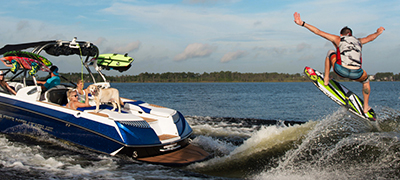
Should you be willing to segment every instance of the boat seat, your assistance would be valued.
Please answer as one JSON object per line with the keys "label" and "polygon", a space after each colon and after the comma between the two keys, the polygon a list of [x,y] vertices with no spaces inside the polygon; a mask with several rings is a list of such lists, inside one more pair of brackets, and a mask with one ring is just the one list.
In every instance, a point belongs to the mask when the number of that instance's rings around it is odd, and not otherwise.
{"label": "boat seat", "polygon": [[58,85],[48,90],[44,93],[45,101],[55,103],[59,105],[64,105],[68,103],[67,92],[69,89],[62,85]]}
{"label": "boat seat", "polygon": [[20,84],[16,84],[16,87],[15,85],[14,89],[17,93],[21,88],[25,87],[22,85],[24,84],[19,83]]}
{"label": "boat seat", "polygon": [[8,85],[16,92],[17,92],[22,88],[25,86],[21,83],[19,82],[8,82]]}

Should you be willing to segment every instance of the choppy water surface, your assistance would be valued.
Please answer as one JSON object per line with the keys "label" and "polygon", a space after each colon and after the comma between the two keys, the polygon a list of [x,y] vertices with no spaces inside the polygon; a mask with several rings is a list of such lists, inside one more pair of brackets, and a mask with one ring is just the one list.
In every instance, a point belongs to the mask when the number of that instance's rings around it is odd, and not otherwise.
{"label": "choppy water surface", "polygon": [[[29,133],[29,137],[16,134],[8,135],[0,134],[0,174],[6,179],[168,179],[380,179],[400,178],[400,94],[400,82],[371,82],[372,92],[370,104],[379,116],[377,122],[373,123],[357,118],[335,104],[310,83],[178,83],[164,84],[160,83],[140,84],[111,84],[120,90],[122,97],[139,100],[179,110],[183,113],[194,131],[192,138],[194,144],[200,146],[214,156],[209,160],[180,168],[169,167],[144,163],[124,157],[113,157],[84,150],[54,139],[39,131],[22,126],[18,127]],[[349,82],[343,84],[361,96],[361,84]]]}

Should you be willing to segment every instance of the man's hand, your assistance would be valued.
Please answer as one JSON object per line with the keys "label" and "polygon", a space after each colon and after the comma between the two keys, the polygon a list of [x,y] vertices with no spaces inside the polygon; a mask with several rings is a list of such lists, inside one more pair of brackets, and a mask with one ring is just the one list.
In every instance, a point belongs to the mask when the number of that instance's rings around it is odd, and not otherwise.
{"label": "man's hand", "polygon": [[385,29],[386,28],[381,27],[377,29],[377,33],[381,34]]}
{"label": "man's hand", "polygon": [[294,15],[294,22],[299,25],[301,25],[299,26],[303,25],[303,21],[301,20],[300,15],[299,13],[295,12]]}

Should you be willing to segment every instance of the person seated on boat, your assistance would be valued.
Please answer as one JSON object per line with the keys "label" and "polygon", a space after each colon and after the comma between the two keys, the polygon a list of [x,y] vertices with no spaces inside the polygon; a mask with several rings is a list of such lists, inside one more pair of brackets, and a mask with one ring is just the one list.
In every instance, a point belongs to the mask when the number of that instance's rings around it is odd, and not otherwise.
{"label": "person seated on boat", "polygon": [[85,103],[79,102],[78,99],[79,97],[77,91],[74,89],[70,89],[69,91],[68,89],[67,96],[69,101],[66,105],[66,107],[76,110],[77,108],[84,107],[90,107],[90,106],[87,94],[88,94],[88,90],[86,89],[84,90],[86,95],[85,96]]}
{"label": "person seated on boat", "polygon": [[5,80],[3,71],[0,71],[0,84],[1,88],[5,91],[7,91],[15,95],[16,95],[16,91],[10,87],[6,81]]}
{"label": "person seated on boat", "polygon": [[85,100],[86,92],[83,88],[84,86],[84,82],[83,80],[79,80],[77,83],[77,87],[76,88],[78,96],[78,101],[83,103],[87,102]]}
{"label": "person seated on boat", "polygon": [[42,93],[43,92],[54,87],[58,85],[60,85],[60,79],[58,71],[58,67],[56,66],[52,66],[50,69],[50,73],[51,77],[45,81],[37,81],[37,84],[41,84],[42,89]]}

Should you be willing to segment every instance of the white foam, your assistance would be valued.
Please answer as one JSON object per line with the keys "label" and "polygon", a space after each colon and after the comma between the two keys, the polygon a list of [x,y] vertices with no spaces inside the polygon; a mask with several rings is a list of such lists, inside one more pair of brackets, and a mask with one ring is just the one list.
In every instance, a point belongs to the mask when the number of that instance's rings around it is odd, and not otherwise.
{"label": "white foam", "polygon": [[360,179],[377,178],[381,177],[385,179],[393,176],[397,169],[392,167],[398,166],[399,157],[395,155],[397,152],[392,150],[400,147],[400,135],[396,132],[378,132],[369,121],[350,115],[344,109],[339,110],[325,117],[320,121],[316,125],[307,135],[298,147],[286,152],[285,156],[282,157],[278,167],[274,168],[269,168],[260,173],[248,178],[253,179],[349,179]]}
{"label": "white foam", "polygon": [[8,141],[4,135],[0,135],[0,162],[4,167],[8,168],[12,168],[19,171],[23,170],[28,171],[44,171],[50,177],[74,177],[82,175],[95,174],[103,173],[112,177],[109,171],[117,168],[119,166],[108,156],[104,156],[104,159],[93,163],[95,165],[91,166],[83,167],[79,164],[75,164],[76,159],[74,158],[79,158],[79,156],[75,155],[57,157],[53,157],[45,158],[43,154],[41,154],[41,148],[38,146],[28,146],[24,144],[16,142],[12,142]]}
{"label": "white foam", "polygon": [[222,122],[215,123],[212,121],[214,120],[209,117],[204,117],[195,116],[191,117],[186,117],[186,119],[191,126],[194,132],[194,134],[207,136],[218,137],[236,137],[247,138],[251,136],[253,132],[257,130],[258,126],[255,125],[251,127],[243,127],[243,125],[241,122],[235,123],[229,123],[221,121]]}
{"label": "white foam", "polygon": [[197,136],[192,142],[192,143],[201,147],[208,152],[210,152],[215,155],[221,156],[222,155],[226,155],[233,151],[236,147],[236,146],[230,143],[225,142],[211,137],[205,136]]}
{"label": "white foam", "polygon": [[[339,180],[344,179],[351,179],[348,174],[344,173],[346,172],[331,170],[333,171],[325,171],[317,170],[310,168],[305,171],[297,172],[290,172],[292,171],[286,172],[281,172],[283,171],[277,172],[272,171],[274,172],[267,171],[269,172],[263,172],[257,175],[255,175],[251,177],[249,177],[249,179],[260,180],[266,180],[264,179],[273,180],[299,180],[330,179],[335,179]],[[357,177],[353,177],[356,178],[357,180]]]}
{"label": "white foam", "polygon": [[316,124],[311,122],[302,125],[298,125],[286,127],[274,126],[263,126],[257,131],[252,134],[250,138],[246,140],[243,144],[235,148],[228,154],[220,157],[216,157],[207,161],[194,164],[188,167],[190,169],[212,169],[215,167],[227,166],[227,164],[234,164],[241,161],[247,161],[248,157],[262,151],[267,151],[278,146],[284,145],[303,138],[306,133]]}

